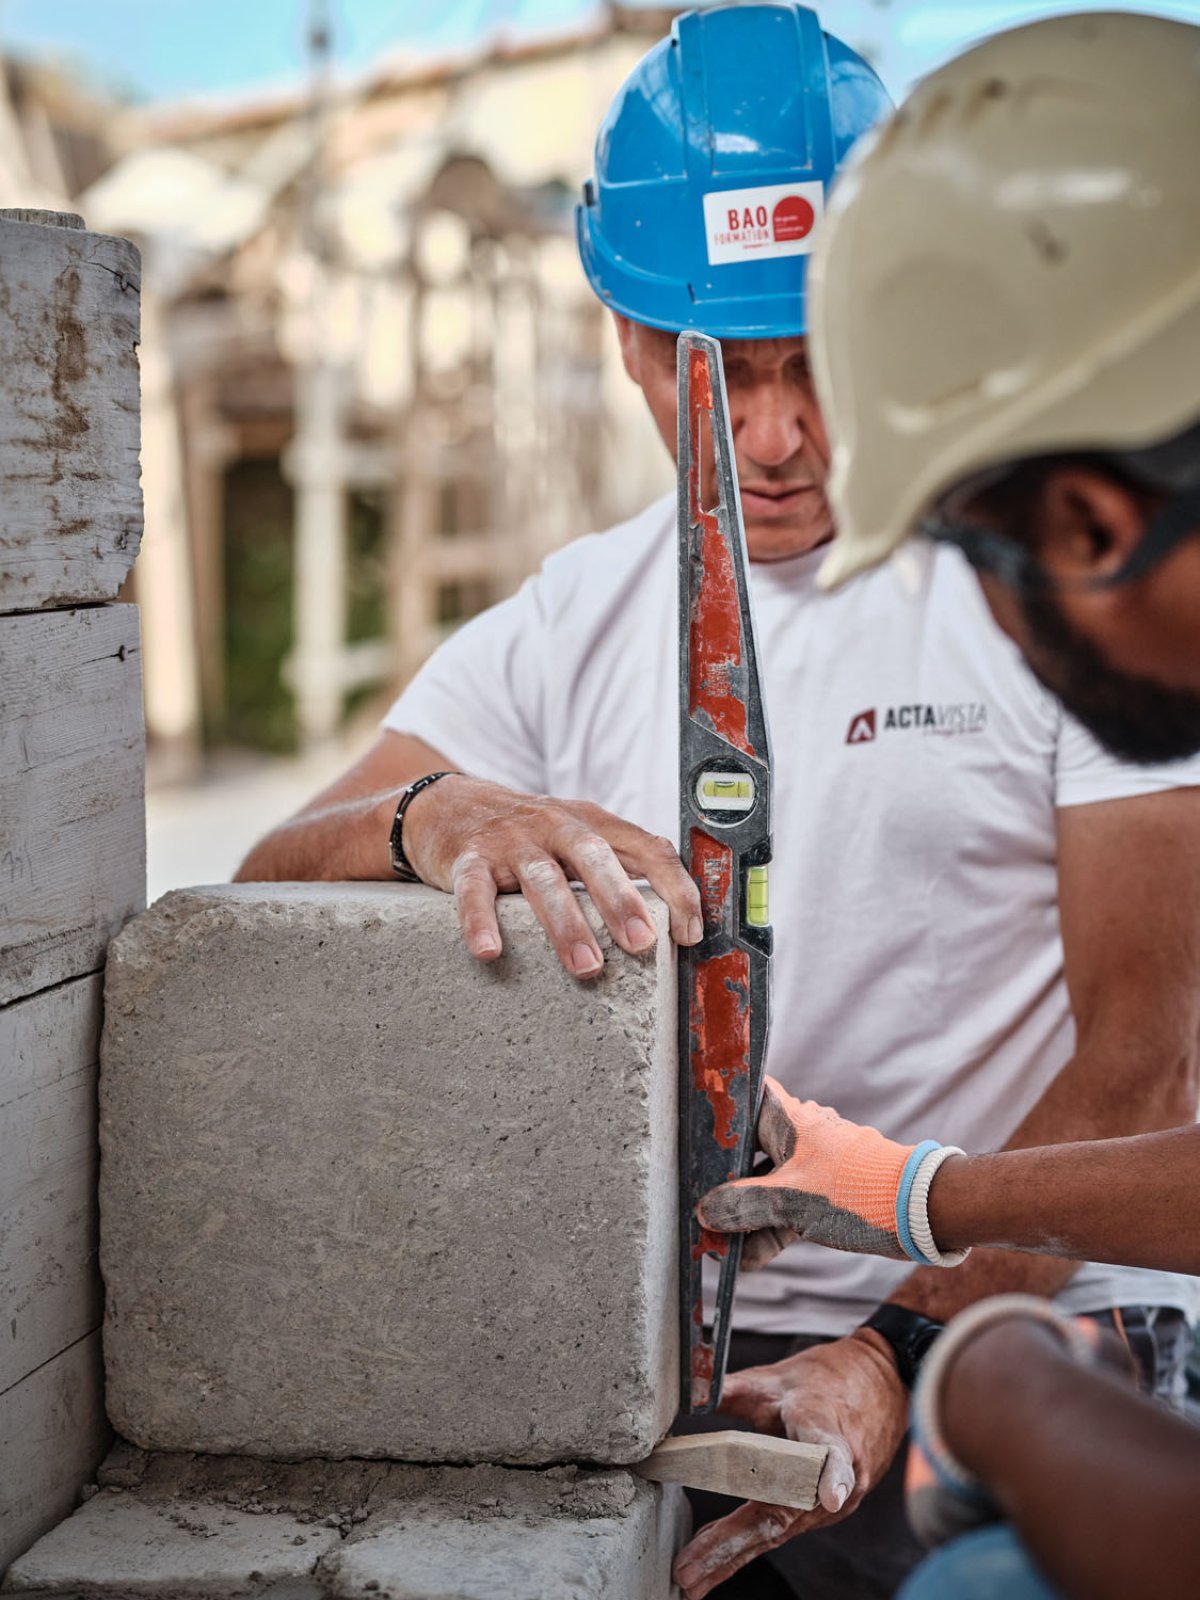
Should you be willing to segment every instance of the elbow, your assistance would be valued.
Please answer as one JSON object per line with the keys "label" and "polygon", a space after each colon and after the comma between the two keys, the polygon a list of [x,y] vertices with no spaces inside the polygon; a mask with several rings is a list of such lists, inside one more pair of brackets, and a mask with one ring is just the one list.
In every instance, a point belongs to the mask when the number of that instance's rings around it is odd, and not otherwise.
{"label": "elbow", "polygon": [[1139,1074],[1139,1090],[1130,1096],[1131,1121],[1141,1125],[1130,1128],[1131,1132],[1153,1131],[1193,1124],[1197,1119],[1197,1108],[1200,1101],[1200,1040],[1184,1045],[1176,1044],[1174,1048],[1165,1047],[1147,1062]]}
{"label": "elbow", "polygon": [[1189,1032],[1189,1036],[1177,1042],[1173,1051],[1165,1040],[1158,1071],[1165,1111],[1171,1113],[1171,1121],[1164,1121],[1163,1126],[1180,1126],[1196,1122],[1200,1101],[1200,1032],[1193,1027]]}
{"label": "elbow", "polygon": [[1194,1122],[1200,1117],[1200,1038],[1197,1038],[1185,1053],[1182,1065],[1182,1085],[1181,1089],[1184,1111],[1181,1123]]}
{"label": "elbow", "polygon": [[1098,1120],[1109,1128],[1108,1137],[1158,1131],[1195,1123],[1200,1102],[1200,1031],[1165,1028],[1155,1030],[1096,1027],[1076,1055],[1088,1060],[1094,1098],[1089,1096]]}

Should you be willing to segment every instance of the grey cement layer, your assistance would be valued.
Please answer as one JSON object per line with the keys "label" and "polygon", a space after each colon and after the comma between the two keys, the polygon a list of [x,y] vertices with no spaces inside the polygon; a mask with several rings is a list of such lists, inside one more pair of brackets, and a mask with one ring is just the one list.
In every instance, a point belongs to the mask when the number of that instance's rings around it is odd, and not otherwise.
{"label": "grey cement layer", "polygon": [[101,1600],[160,1597],[164,1600],[227,1600],[270,1593],[272,1600],[666,1600],[672,1593],[669,1564],[689,1525],[683,1491],[661,1488],[619,1471],[590,1472],[565,1465],[536,1473],[495,1467],[423,1468],[357,1461],[266,1464],[251,1459],[150,1455],[119,1445],[86,1504],[10,1567],[5,1593]]}
{"label": "grey cement layer", "polygon": [[109,953],[101,1078],[101,1263],[108,1293],[105,1338],[109,1414],[120,1432],[147,1447],[291,1458],[364,1456],[423,1461],[636,1462],[668,1430],[676,1404],[674,968],[663,907],[653,904],[661,935],[657,952],[631,959],[602,937],[603,975],[584,984],[565,975],[524,900],[502,897],[503,958],[483,967],[465,953],[452,898],[420,886],[281,885],[228,887],[172,894],[127,927]]}

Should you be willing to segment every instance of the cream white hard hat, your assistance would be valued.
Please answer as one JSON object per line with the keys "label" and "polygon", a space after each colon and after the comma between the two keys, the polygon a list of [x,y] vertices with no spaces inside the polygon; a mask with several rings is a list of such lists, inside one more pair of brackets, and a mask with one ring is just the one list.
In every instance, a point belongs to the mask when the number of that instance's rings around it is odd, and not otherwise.
{"label": "cream white hard hat", "polygon": [[1146,15],[1096,12],[1044,20],[993,37],[924,80],[894,117],[856,151],[833,191],[810,272],[813,295],[810,346],[818,393],[833,444],[830,494],[839,530],[819,576],[826,588],[887,557],[940,495],[978,469],[1060,449],[1134,448],[1170,436],[1200,417],[1200,27]]}

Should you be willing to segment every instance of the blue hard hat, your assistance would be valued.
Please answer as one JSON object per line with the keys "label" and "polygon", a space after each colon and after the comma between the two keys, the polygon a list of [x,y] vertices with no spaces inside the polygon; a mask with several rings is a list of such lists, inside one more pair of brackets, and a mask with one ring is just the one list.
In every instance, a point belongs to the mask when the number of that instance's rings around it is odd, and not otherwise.
{"label": "blue hard hat", "polygon": [[675,18],[670,35],[647,52],[618,92],[598,133],[595,179],[588,179],[576,216],[577,239],[585,274],[602,302],[638,322],[676,332],[691,327],[724,338],[767,338],[804,333],[804,282],[813,228],[823,209],[825,189],[853,143],[891,107],[887,92],[867,61],[822,28],[815,12],[799,4],[752,4],[692,11]]}

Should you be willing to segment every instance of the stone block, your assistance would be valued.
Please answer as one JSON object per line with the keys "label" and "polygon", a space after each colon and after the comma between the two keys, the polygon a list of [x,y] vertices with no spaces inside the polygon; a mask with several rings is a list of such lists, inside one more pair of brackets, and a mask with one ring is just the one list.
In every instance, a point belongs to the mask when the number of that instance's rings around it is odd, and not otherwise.
{"label": "stone block", "polygon": [[47,1595],[191,1596],[219,1598],[268,1591],[276,1598],[321,1595],[314,1571],[321,1556],[340,1542],[339,1532],[330,1528],[314,1529],[285,1514],[262,1515],[191,1497],[153,1504],[120,1490],[100,1492],[14,1564],[5,1589]]}
{"label": "stone block", "polygon": [[29,212],[0,216],[0,361],[5,398],[0,410],[0,611],[27,610],[112,599],[136,558],[142,528],[142,504],[139,483],[139,373],[140,257],[131,242],[85,231],[74,217]]}
{"label": "stone block", "polygon": [[268,1594],[275,1600],[666,1600],[671,1593],[670,1562],[689,1525],[683,1492],[648,1484],[624,1472],[560,1467],[536,1473],[496,1467],[422,1468],[359,1461],[268,1464],[248,1459],[150,1455],[119,1445],[86,1504],[11,1565],[4,1593],[97,1600],[223,1600]]}
{"label": "stone block", "polygon": [[560,1477],[497,1468],[444,1469],[421,1495],[410,1495],[364,1523],[323,1565],[328,1600],[542,1600],[664,1600],[673,1593],[669,1569],[689,1521],[683,1491],[649,1485],[622,1472],[581,1474],[572,1468],[549,1469]]}
{"label": "stone block", "polygon": [[126,927],[109,952],[101,1075],[101,1264],[107,1288],[105,1343],[109,1414],[120,1432],[147,1447],[285,1458],[368,1456],[434,1462],[637,1462],[669,1428],[676,1407],[676,1112],[674,959],[660,905],[658,950],[629,958],[600,935],[607,961],[600,977],[582,984],[564,974],[523,899],[502,897],[503,958],[483,967],[465,953],[452,898],[426,888],[388,885],[253,885],[174,893]]}

